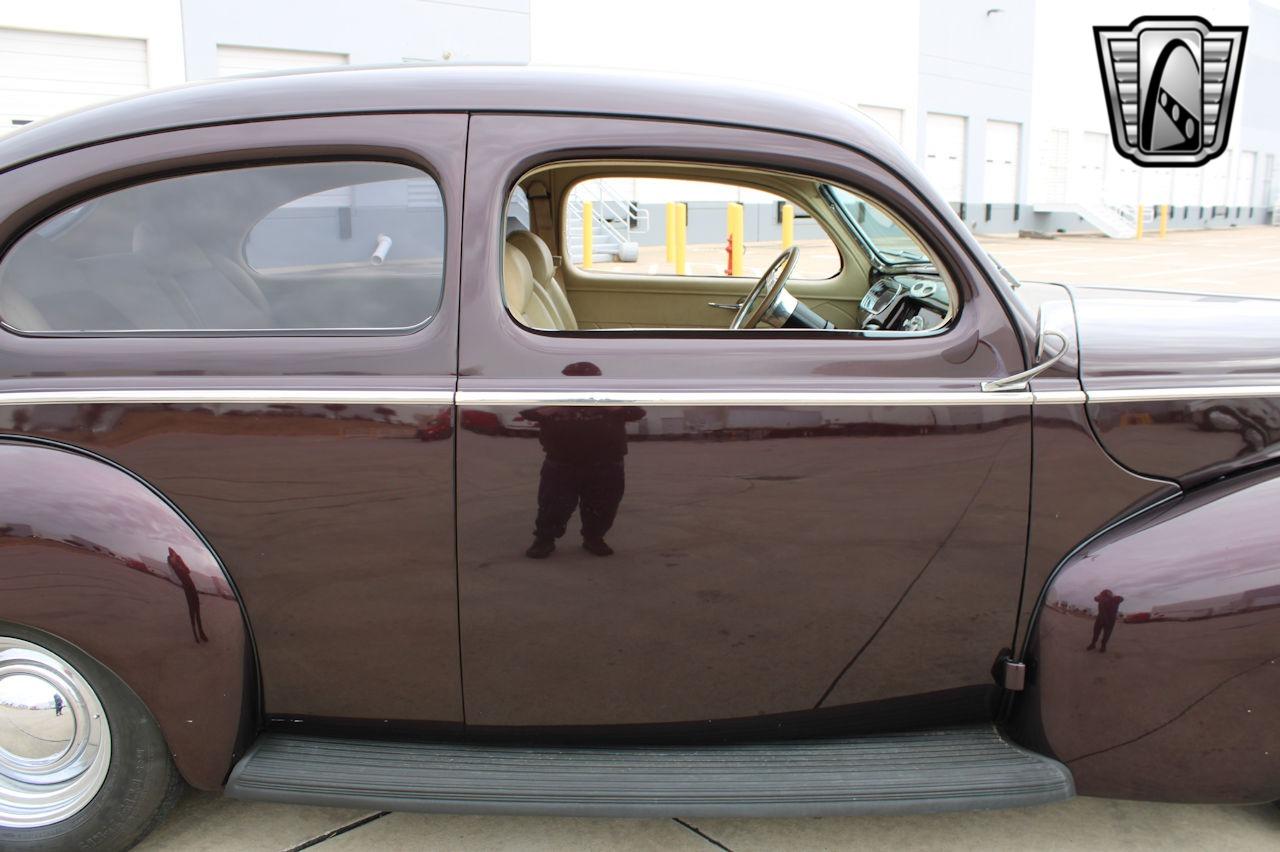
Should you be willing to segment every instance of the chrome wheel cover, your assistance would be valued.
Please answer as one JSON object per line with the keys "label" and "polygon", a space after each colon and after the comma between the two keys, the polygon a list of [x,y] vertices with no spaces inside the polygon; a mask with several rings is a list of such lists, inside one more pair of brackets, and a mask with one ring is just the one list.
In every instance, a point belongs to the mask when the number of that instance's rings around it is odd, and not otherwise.
{"label": "chrome wheel cover", "polygon": [[0,827],[27,828],[55,824],[77,813],[93,799],[106,779],[111,750],[110,728],[102,705],[86,679],[67,662],[45,648],[17,638],[0,636]]}

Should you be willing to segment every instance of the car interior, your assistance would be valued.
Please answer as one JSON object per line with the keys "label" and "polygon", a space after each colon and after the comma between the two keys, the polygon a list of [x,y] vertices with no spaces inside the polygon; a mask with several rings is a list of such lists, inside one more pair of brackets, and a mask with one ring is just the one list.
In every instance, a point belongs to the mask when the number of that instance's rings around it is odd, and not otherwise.
{"label": "car interior", "polygon": [[[879,335],[929,333],[944,327],[956,313],[955,289],[913,232],[883,208],[858,194],[809,177],[767,170],[707,164],[591,161],[552,164],[524,176],[513,190],[506,212],[503,268],[507,309],[522,325],[543,332],[768,329],[848,331]],[[688,223],[687,252],[692,259],[680,273],[669,261],[670,229],[664,234],[663,219],[667,201],[682,203]],[[725,211],[739,197],[749,219],[743,242],[747,262],[728,275]],[[596,241],[621,234],[635,238],[631,244],[615,239],[583,263],[583,196],[593,200],[592,216]],[[784,203],[794,210],[796,239],[785,247],[776,232]]]}

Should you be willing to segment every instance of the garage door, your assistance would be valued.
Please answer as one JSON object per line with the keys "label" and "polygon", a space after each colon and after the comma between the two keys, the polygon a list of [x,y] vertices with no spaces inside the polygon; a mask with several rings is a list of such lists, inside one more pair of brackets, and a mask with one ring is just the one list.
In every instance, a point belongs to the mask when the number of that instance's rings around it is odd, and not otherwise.
{"label": "garage door", "polygon": [[1040,189],[1038,200],[1045,202],[1068,202],[1069,165],[1070,147],[1069,131],[1062,129],[1051,129],[1043,139],[1040,150],[1040,170],[1043,183]]}
{"label": "garage door", "polygon": [[895,108],[859,104],[858,109],[882,127],[897,143],[902,144],[903,138],[903,110]]}
{"label": "garage door", "polygon": [[217,45],[217,76],[229,76],[252,73],[348,64],[348,55],[339,53],[317,52],[281,49]]}
{"label": "garage door", "polygon": [[967,119],[961,116],[928,113],[926,125],[926,149],[925,172],[947,202],[963,201],[965,142]]}
{"label": "garage door", "polygon": [[1109,139],[1105,133],[1085,131],[1082,136],[1082,151],[1077,163],[1078,174],[1074,202],[1086,204],[1095,204],[1102,200],[1106,169],[1106,161]]}
{"label": "garage door", "polygon": [[148,88],[147,52],[145,40],[0,28],[0,133],[4,133],[19,125],[101,101],[139,92]]}
{"label": "garage door", "polygon": [[989,119],[986,123],[985,146],[984,186],[983,202],[990,204],[1013,204],[1017,202],[1020,143],[1020,124]]}

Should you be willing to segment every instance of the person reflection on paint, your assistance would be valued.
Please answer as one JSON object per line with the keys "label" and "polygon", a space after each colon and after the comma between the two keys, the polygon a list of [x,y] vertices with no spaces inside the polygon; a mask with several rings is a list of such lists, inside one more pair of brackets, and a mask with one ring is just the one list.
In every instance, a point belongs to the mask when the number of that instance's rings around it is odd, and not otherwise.
{"label": "person reflection on paint", "polygon": [[1101,644],[1098,648],[1100,653],[1106,653],[1107,645],[1115,626],[1118,616],[1119,607],[1124,598],[1116,595],[1109,589],[1103,589],[1094,599],[1098,606],[1098,613],[1094,622],[1092,640],[1085,650],[1093,650],[1097,644],[1101,635]]}
{"label": "person reflection on paint", "polygon": [[63,711],[64,702],[62,696],[56,692],[53,697],[53,701],[55,712],[55,716],[61,716]]}
{"label": "person reflection on paint", "polygon": [[178,553],[171,546],[168,551],[168,564],[175,574],[185,594],[193,636],[197,644],[210,641],[204,631],[201,616],[199,595],[192,578],[190,569]]}
{"label": "person reflection on paint", "polygon": [[[526,551],[528,558],[543,559],[552,554],[575,509],[579,509],[584,549],[597,556],[608,556],[614,553],[604,538],[614,523],[625,489],[624,457],[627,452],[626,423],[643,419],[645,412],[643,408],[616,406],[545,406],[520,412],[525,419],[538,425],[540,442],[545,455],[540,474],[534,541]],[[562,372],[568,376],[600,376],[602,371],[589,361],[569,364]]]}

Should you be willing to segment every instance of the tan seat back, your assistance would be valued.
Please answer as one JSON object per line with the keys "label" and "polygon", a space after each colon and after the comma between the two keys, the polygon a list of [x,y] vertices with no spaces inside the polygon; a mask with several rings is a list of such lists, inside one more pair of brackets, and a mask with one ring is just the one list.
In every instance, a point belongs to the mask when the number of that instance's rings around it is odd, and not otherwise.
{"label": "tan seat back", "polygon": [[548,311],[544,303],[544,297],[540,297],[536,294],[533,276],[525,254],[508,242],[504,246],[503,263],[503,288],[508,309],[518,321],[532,328],[544,330],[553,330],[557,328],[557,322]]}
{"label": "tan seat back", "polygon": [[507,240],[521,250],[529,261],[534,281],[545,290],[554,311],[561,323],[561,328],[567,330],[578,330],[578,324],[566,293],[560,283],[555,277],[554,260],[547,245],[540,237],[528,230],[514,230],[508,235]]}

